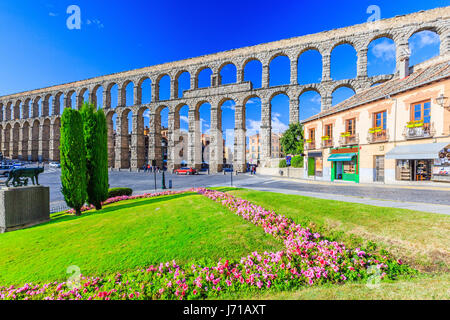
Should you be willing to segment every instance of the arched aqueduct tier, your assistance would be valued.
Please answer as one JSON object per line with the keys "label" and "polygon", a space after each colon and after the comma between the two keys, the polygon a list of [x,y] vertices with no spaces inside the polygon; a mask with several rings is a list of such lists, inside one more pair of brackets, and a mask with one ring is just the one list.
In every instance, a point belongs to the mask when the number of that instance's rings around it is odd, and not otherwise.
{"label": "arched aqueduct tier", "polygon": [[[59,139],[60,117],[63,108],[80,107],[87,95],[92,102],[104,109],[108,122],[110,167],[137,169],[146,163],[145,154],[149,155],[147,161],[156,160],[160,165],[162,160],[160,113],[163,108],[169,108],[168,135],[168,165],[170,169],[179,166],[176,155],[179,136],[179,109],[186,104],[189,108],[189,125],[187,153],[188,165],[198,168],[201,164],[201,137],[199,121],[199,106],[206,101],[211,105],[210,166],[212,173],[222,169],[222,152],[221,105],[231,99],[235,102],[234,166],[239,172],[244,169],[246,161],[246,143],[245,104],[251,97],[258,97],[261,101],[261,113],[262,165],[270,158],[271,144],[271,98],[282,92],[290,98],[289,115],[291,124],[299,121],[299,95],[312,90],[320,93],[323,109],[331,108],[332,92],[343,86],[351,88],[356,92],[392,78],[407,75],[409,71],[409,38],[417,32],[431,30],[440,36],[440,56],[450,54],[450,6],[363,24],[227,51],[84,80],[0,97],[0,136],[1,150],[4,156],[14,158],[21,157],[27,159],[59,160]],[[367,77],[367,54],[369,43],[381,37],[391,38],[396,44],[396,74]],[[340,44],[351,44],[357,53],[357,74],[356,78],[336,81],[330,77],[331,51]],[[307,50],[316,50],[322,55],[322,78],[320,82],[304,85],[298,84],[298,57]],[[270,87],[270,62],[278,56],[287,56],[290,61],[290,84]],[[244,80],[244,71],[246,64],[256,59],[262,63],[262,88],[254,88],[251,82]],[[229,63],[236,67],[236,83],[222,85],[220,70]],[[183,92],[182,97],[178,97],[178,79],[184,71],[190,74],[190,89]],[[166,76],[170,77],[170,99],[162,100],[159,96],[160,80]],[[212,71],[210,88],[199,88],[198,81],[200,72],[207,68]],[[151,103],[142,104],[142,84],[148,78],[151,82]],[[144,115],[146,111],[150,113],[150,125],[148,135],[148,151],[145,150]],[[133,83],[133,106],[126,106],[126,87]],[[116,84],[118,88],[118,106],[112,109],[111,90]],[[130,140],[128,133],[128,114],[132,112],[132,132]],[[97,90],[103,89],[103,101],[97,101]],[[113,129],[113,117],[116,113],[116,130]]]}

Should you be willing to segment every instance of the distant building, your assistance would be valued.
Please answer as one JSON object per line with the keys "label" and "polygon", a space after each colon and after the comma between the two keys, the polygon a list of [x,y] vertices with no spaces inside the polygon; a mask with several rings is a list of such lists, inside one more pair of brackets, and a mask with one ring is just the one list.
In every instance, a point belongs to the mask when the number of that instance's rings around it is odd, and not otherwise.
{"label": "distant building", "polygon": [[[261,145],[261,138],[259,132],[257,134],[249,137],[248,147],[246,151],[247,157],[247,162],[256,164],[260,160],[262,159],[261,152],[262,152]],[[280,141],[282,134],[272,132],[271,151],[271,158],[280,158],[284,157],[281,146]]]}

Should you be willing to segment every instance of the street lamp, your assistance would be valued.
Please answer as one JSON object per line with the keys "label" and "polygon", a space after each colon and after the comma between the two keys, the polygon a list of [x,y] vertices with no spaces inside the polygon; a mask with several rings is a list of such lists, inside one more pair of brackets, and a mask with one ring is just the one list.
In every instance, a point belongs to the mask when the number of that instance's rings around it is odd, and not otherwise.
{"label": "street lamp", "polygon": [[448,109],[450,112],[450,105],[447,105],[448,97],[445,97],[444,94],[440,94],[440,96],[435,99],[436,103],[438,104],[445,109]]}

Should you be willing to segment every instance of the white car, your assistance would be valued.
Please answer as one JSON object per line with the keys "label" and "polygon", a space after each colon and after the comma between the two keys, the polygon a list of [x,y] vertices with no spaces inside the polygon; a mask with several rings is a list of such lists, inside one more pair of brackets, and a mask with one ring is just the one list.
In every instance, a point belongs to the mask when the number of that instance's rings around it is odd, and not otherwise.
{"label": "white car", "polygon": [[57,162],[51,162],[50,164],[49,162],[49,167],[52,168],[60,168],[60,164]]}

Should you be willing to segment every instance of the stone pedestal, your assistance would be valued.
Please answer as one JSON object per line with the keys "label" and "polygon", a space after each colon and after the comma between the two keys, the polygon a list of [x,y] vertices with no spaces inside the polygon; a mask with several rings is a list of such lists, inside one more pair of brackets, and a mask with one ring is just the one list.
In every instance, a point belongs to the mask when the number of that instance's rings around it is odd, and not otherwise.
{"label": "stone pedestal", "polygon": [[21,229],[41,223],[45,222],[50,220],[50,214],[49,187],[41,186],[25,186],[27,187],[7,188],[0,189],[0,233]]}

